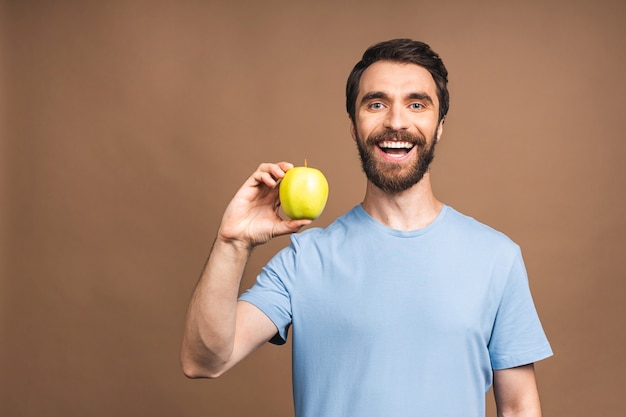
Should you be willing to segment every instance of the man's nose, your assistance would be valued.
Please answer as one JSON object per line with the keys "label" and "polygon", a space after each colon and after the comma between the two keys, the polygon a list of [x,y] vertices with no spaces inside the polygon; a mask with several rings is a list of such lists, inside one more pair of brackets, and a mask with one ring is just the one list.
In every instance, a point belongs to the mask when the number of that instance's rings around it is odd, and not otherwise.
{"label": "man's nose", "polygon": [[389,129],[396,130],[403,130],[408,129],[409,125],[407,116],[404,110],[401,106],[391,106],[388,111],[385,118],[384,123],[384,127]]}

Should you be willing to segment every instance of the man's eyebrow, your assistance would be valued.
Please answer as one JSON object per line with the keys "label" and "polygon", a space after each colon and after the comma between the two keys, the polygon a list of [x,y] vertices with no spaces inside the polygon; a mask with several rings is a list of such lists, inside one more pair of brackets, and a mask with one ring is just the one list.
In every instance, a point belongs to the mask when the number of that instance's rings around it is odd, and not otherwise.
{"label": "man's eyebrow", "polygon": [[[371,100],[382,99],[388,98],[388,96],[385,92],[381,91],[373,91],[365,94],[361,100],[361,104]],[[407,95],[406,98],[410,100],[418,100],[425,101],[431,104],[435,104],[432,98],[429,94],[422,92],[414,92]]]}
{"label": "man's eyebrow", "polygon": [[363,103],[370,100],[381,99],[387,98],[388,96],[387,94],[381,91],[373,91],[365,94],[361,100],[361,103]]}
{"label": "man's eyebrow", "polygon": [[416,92],[408,95],[407,98],[415,100],[420,100],[429,102],[430,104],[434,104],[434,102],[432,98],[429,94],[425,93]]}

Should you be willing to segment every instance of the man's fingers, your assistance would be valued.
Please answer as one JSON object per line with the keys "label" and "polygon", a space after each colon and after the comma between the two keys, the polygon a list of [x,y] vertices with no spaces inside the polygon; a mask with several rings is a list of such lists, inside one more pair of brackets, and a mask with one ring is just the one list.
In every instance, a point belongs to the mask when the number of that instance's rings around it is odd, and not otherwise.
{"label": "man's fingers", "polygon": [[290,169],[294,167],[294,165],[288,162],[282,161],[284,162],[279,162],[277,165],[285,172]]}
{"label": "man's fingers", "polygon": [[257,183],[261,183],[266,185],[271,188],[275,187],[280,179],[285,176],[285,172],[293,167],[292,163],[284,162],[277,163],[261,163],[255,172],[252,177]]}

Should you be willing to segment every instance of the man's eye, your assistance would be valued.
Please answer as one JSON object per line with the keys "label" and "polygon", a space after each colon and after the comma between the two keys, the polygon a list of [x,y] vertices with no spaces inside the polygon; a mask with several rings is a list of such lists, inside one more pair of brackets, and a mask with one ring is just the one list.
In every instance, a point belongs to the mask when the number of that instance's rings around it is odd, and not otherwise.
{"label": "man's eye", "polygon": [[424,108],[424,105],[421,103],[413,103],[409,106],[413,109],[415,109],[420,110]]}
{"label": "man's eye", "polygon": [[383,104],[379,102],[374,102],[376,103],[371,103],[369,106],[369,108],[374,109],[379,109],[383,108]]}

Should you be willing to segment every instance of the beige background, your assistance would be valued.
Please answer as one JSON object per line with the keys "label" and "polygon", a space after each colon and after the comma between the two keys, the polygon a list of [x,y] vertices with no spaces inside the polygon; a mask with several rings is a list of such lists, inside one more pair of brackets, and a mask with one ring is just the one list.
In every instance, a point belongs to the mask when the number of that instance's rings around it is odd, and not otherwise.
{"label": "beige background", "polygon": [[[284,160],[300,163],[304,158],[325,172],[331,185],[330,203],[316,225],[323,226],[359,202],[365,187],[344,109],[344,79],[365,48],[376,41],[401,36],[424,40],[440,52],[450,71],[451,110],[433,170],[435,192],[447,203],[508,234],[523,247],[537,306],[557,355],[536,367],[546,416],[624,416],[623,394],[626,384],[624,283],[626,154],[624,102],[626,95],[626,6],[619,0],[525,1],[406,0],[374,1],[6,1],[1,2],[0,89],[2,238],[0,412],[1,416],[290,416],[290,349],[267,346],[218,381],[190,381],[179,371],[178,354],[186,305],[210,247],[223,209],[238,186],[260,162]],[[258,269],[286,240],[280,239],[255,252],[244,280],[248,287]]]}

